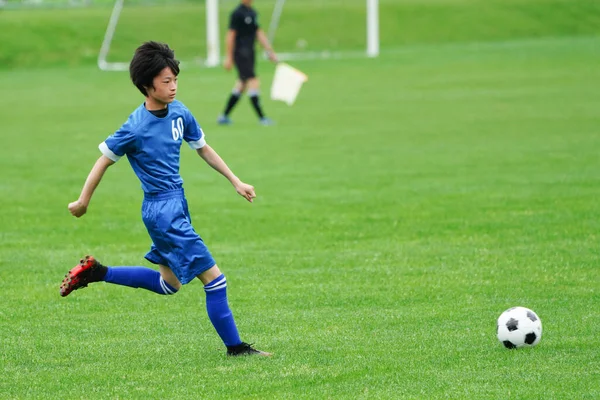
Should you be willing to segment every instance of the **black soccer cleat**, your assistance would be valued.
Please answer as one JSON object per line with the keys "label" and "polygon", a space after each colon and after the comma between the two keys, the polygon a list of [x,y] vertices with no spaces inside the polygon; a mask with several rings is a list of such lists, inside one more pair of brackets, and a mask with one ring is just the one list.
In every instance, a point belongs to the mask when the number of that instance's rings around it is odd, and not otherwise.
{"label": "black soccer cleat", "polygon": [[63,298],[75,290],[86,287],[90,283],[103,280],[103,279],[108,269],[91,256],[86,256],[85,258],[80,260],[80,263],[68,272],[62,282],[60,288],[60,294]]}
{"label": "black soccer cleat", "polygon": [[265,357],[268,357],[272,356],[272,353],[265,352],[254,348],[252,344],[242,342],[241,344],[234,346],[227,346],[227,356],[244,356],[257,355]]}

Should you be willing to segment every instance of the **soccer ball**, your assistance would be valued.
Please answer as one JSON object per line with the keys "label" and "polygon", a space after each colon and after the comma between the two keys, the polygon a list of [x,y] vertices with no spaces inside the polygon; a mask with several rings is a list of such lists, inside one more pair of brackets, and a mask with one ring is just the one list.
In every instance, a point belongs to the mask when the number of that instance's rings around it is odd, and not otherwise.
{"label": "soccer ball", "polygon": [[506,348],[511,349],[525,347],[531,347],[538,344],[542,335],[542,324],[540,319],[534,311],[524,307],[513,307],[503,312],[497,320],[497,338]]}

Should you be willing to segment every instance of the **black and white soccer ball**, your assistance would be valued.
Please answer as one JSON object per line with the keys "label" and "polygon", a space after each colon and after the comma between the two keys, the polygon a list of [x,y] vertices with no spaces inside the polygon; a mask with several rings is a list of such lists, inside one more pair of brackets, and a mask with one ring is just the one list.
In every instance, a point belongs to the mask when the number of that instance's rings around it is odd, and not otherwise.
{"label": "black and white soccer ball", "polygon": [[531,347],[537,345],[541,339],[542,333],[542,324],[540,319],[534,311],[524,307],[513,307],[503,312],[497,320],[497,338],[506,348],[511,349],[525,347]]}

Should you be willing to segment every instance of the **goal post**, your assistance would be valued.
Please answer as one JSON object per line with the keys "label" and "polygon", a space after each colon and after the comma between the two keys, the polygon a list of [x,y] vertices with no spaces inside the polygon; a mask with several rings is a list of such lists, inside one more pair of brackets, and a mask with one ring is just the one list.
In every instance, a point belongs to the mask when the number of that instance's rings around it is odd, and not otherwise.
{"label": "goal post", "polygon": [[[342,58],[346,56],[366,56],[372,58],[379,56],[380,51],[379,0],[350,0],[336,1],[306,0],[275,0],[267,35],[274,47],[280,60],[316,59],[329,58]],[[297,13],[309,13],[301,8],[308,10],[312,5],[311,20],[302,19]],[[294,44],[289,36],[294,34],[298,35]],[[295,26],[295,32],[291,33],[288,25]],[[315,25],[300,26],[300,21]],[[360,42],[364,43],[362,49],[356,45]],[[320,32],[312,35],[309,31]],[[344,45],[344,41],[353,43]],[[348,20],[347,24],[339,23]],[[363,36],[360,40],[356,35]],[[348,41],[343,36],[349,36]],[[356,29],[362,26],[364,29]]]}
{"label": "goal post", "polygon": [[367,56],[372,58],[379,56],[379,0],[367,0]]}
{"label": "goal post", "polygon": [[205,63],[207,67],[214,67],[220,65],[220,49],[219,26],[219,7],[218,0],[206,0],[206,25],[207,47],[207,58]]}
{"label": "goal post", "polygon": [[271,17],[268,34],[268,38],[271,43],[273,43],[275,38],[275,33],[277,30],[282,12],[286,0],[277,0]]}
{"label": "goal post", "polygon": [[116,0],[112,10],[108,25],[104,37],[98,57],[97,63],[99,68],[104,71],[115,70],[126,70],[128,67],[128,63],[108,63],[107,58],[108,54],[118,22],[123,6],[125,0]]}
{"label": "goal post", "polygon": [[[219,25],[219,0],[205,0],[205,29],[198,28],[198,41],[204,32],[206,36],[206,56],[194,57],[195,61],[182,61],[182,64],[198,64],[210,67],[214,67],[220,64],[221,60],[220,50]],[[97,64],[100,69],[104,71],[122,71],[127,70],[129,66],[129,62],[120,62],[108,61],[109,54],[115,37],[124,6],[129,3],[135,3],[138,7],[141,3],[128,0],[116,0],[113,6],[112,10],[97,59]],[[150,2],[149,4],[154,5],[159,4],[159,2]],[[168,4],[170,0],[165,0],[163,4]],[[204,24],[197,24],[201,28]]]}
{"label": "goal post", "polygon": [[[146,40],[164,40],[175,48],[183,65],[194,65],[213,67],[220,65],[222,59],[221,42],[224,38],[224,23],[233,9],[239,4],[239,0],[115,0],[98,55],[97,64],[100,69],[106,71],[127,70],[132,47]],[[315,59],[354,57],[378,57],[380,50],[379,23],[379,0],[265,0],[254,5],[264,22],[269,18],[268,23],[261,23],[262,29],[268,29],[267,36],[273,45],[280,60]],[[157,37],[152,29],[153,24],[164,24],[176,28]]]}

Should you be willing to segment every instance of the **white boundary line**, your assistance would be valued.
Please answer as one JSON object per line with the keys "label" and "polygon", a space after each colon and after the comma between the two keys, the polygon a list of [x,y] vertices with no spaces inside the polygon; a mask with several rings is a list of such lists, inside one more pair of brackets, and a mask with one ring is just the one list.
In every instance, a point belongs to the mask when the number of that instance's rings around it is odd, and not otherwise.
{"label": "white boundary line", "polygon": [[[595,45],[600,43],[600,35],[598,36],[578,36],[560,37],[530,38],[514,40],[500,41],[450,43],[434,45],[430,44],[414,45],[381,49],[380,55],[396,55],[433,52],[464,51],[491,51],[499,49],[522,48],[544,45],[554,45],[562,43],[569,45],[575,43]],[[282,61],[313,60],[332,60],[359,59],[368,57],[365,51],[357,50],[355,51],[322,51],[295,53],[278,53],[278,57]],[[128,63],[106,63],[103,70],[110,71],[123,71],[128,69]],[[181,65],[188,67],[206,67],[204,59],[199,58],[194,61],[181,62]]]}

